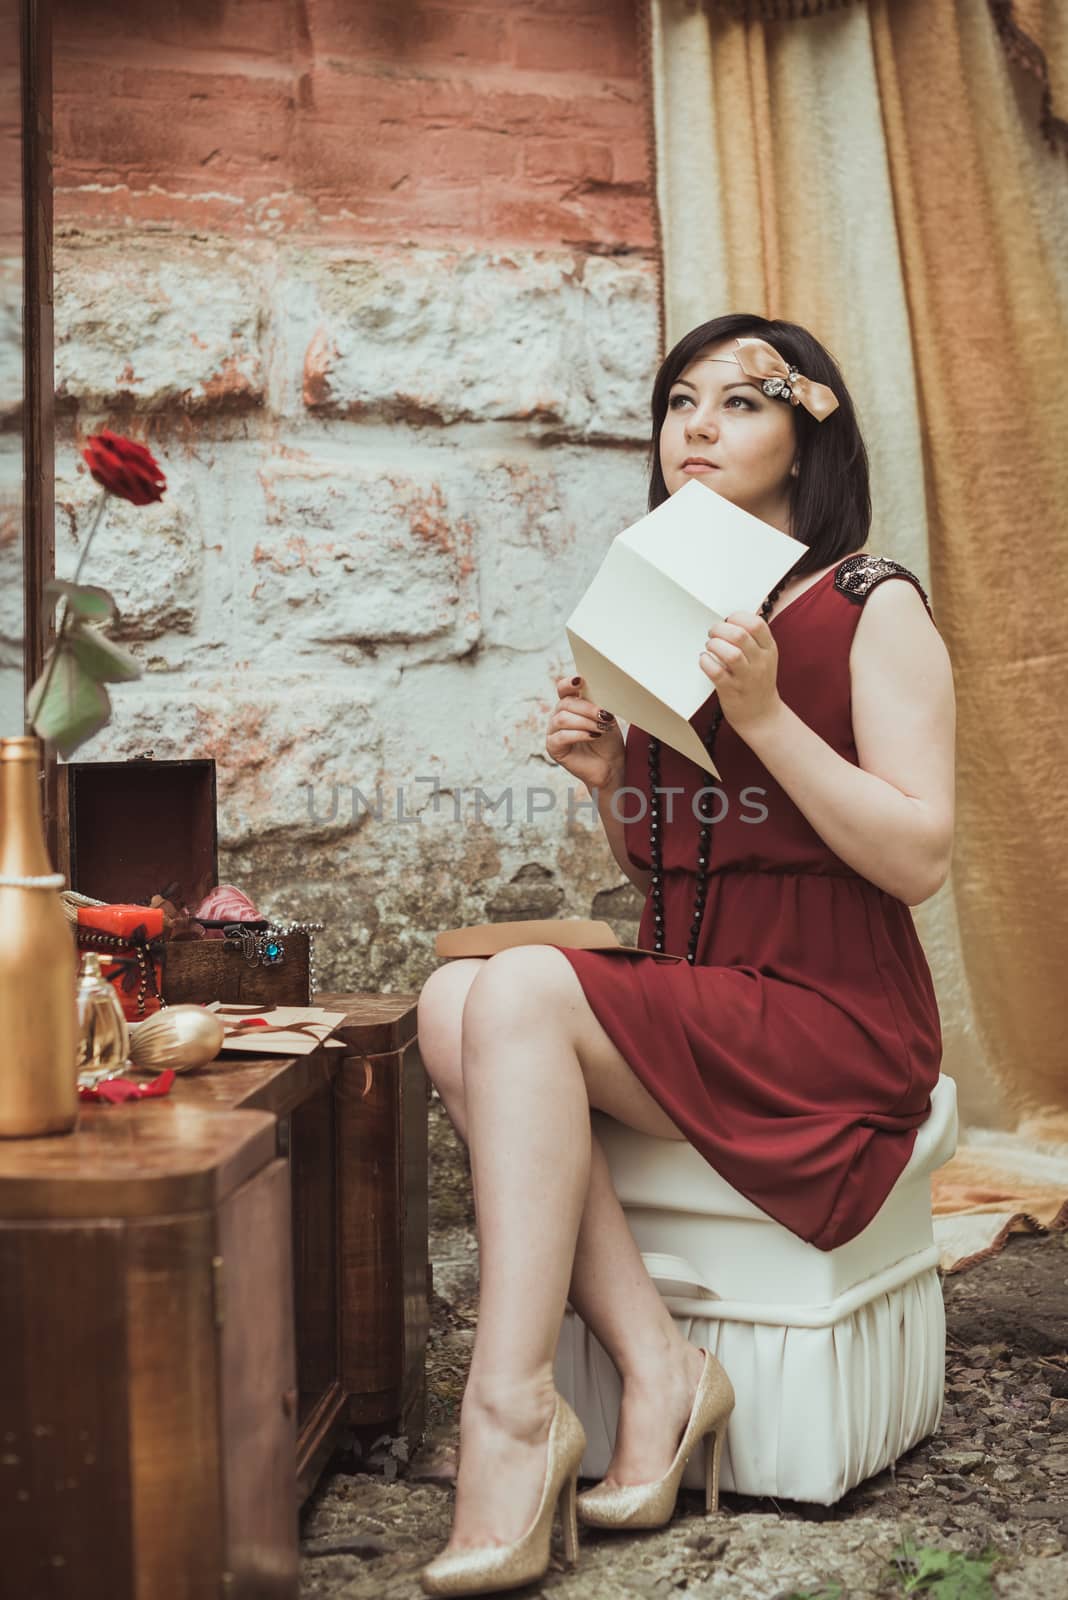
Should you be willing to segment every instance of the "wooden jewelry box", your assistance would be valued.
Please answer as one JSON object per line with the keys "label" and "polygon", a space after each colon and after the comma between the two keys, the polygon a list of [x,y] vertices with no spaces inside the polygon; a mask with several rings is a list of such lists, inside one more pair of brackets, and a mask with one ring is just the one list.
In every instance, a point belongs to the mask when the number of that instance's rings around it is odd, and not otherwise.
{"label": "wooden jewelry box", "polygon": [[[69,859],[64,868],[71,890],[106,903],[148,904],[156,893],[193,912],[218,881],[218,844],[215,760],[167,760],[139,757],[127,762],[68,763],[60,766],[60,836],[68,840]],[[243,924],[244,934],[163,941],[161,990],[165,1002],[304,1005],[311,1003],[310,942],[314,936],[303,930],[268,936],[266,921]]]}

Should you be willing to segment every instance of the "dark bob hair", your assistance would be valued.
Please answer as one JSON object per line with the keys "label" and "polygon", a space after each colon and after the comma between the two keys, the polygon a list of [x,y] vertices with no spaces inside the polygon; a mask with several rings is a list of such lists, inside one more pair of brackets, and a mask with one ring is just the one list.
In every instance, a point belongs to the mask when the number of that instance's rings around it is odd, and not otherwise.
{"label": "dark bob hair", "polygon": [[660,462],[659,441],[672,385],[689,364],[711,346],[742,337],[754,336],[764,339],[805,376],[830,387],[839,400],[839,408],[821,423],[799,405],[790,407],[795,424],[800,463],[798,475],[791,479],[791,534],[809,547],[789,573],[793,577],[820,570],[861,549],[869,536],[871,515],[868,456],[856,419],[853,403],[834,359],[812,334],[797,324],[738,313],[717,317],[695,328],[679,340],[663,361],[656,376],[652,397],[652,429],[648,510],[652,511],[669,497]]}

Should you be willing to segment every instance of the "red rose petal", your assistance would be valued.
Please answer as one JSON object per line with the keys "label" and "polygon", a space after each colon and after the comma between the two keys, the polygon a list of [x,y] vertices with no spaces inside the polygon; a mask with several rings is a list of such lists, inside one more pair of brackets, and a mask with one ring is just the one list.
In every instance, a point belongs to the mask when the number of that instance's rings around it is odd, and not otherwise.
{"label": "red rose petal", "polygon": [[167,1069],[149,1082],[135,1082],[127,1078],[119,1077],[103,1082],[94,1088],[82,1087],[78,1092],[80,1100],[94,1103],[119,1104],[148,1098],[161,1097],[168,1094],[173,1083],[175,1074],[173,1069]]}
{"label": "red rose petal", "polygon": [[166,487],[165,476],[149,450],[136,442],[115,434],[109,430],[103,430],[100,434],[89,437],[81,452],[95,481],[108,491],[137,505],[149,504],[161,499]]}

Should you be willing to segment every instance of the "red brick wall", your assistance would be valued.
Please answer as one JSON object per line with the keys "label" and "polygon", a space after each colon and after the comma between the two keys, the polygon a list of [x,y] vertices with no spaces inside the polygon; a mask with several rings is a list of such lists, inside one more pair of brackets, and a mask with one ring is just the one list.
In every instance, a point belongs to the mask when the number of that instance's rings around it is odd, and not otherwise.
{"label": "red brick wall", "polygon": [[300,235],[365,243],[450,244],[471,241],[560,244],[598,251],[651,248],[653,235],[634,0],[157,0],[55,0],[55,136],[57,224],[161,224],[263,237]]}

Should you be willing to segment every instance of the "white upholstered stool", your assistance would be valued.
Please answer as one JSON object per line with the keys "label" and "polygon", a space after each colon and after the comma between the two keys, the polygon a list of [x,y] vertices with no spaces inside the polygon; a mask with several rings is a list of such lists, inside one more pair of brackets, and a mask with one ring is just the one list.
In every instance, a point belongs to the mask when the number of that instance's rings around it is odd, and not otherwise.
{"label": "white upholstered stool", "polygon": [[[737,1394],[721,1462],[722,1489],[833,1505],[856,1484],[877,1473],[938,1427],[944,1400],[945,1315],[932,1228],[930,1174],[954,1154],[957,1136],[956,1083],[943,1073],[932,1094],[932,1112],[919,1130],[910,1160],[877,1216],[858,1236],[831,1251],[820,1251],[779,1224],[728,1184],[690,1145],[640,1134],[595,1111],[594,1118],[626,1216],[652,1277],[686,1337],[714,1352],[729,1374]],[[589,1442],[580,1475],[602,1477],[613,1450],[621,1384],[611,1359],[569,1305],[564,1318],[555,1364],[556,1384],[582,1421]],[[694,1452],[682,1483],[700,1489],[702,1451]]]}

